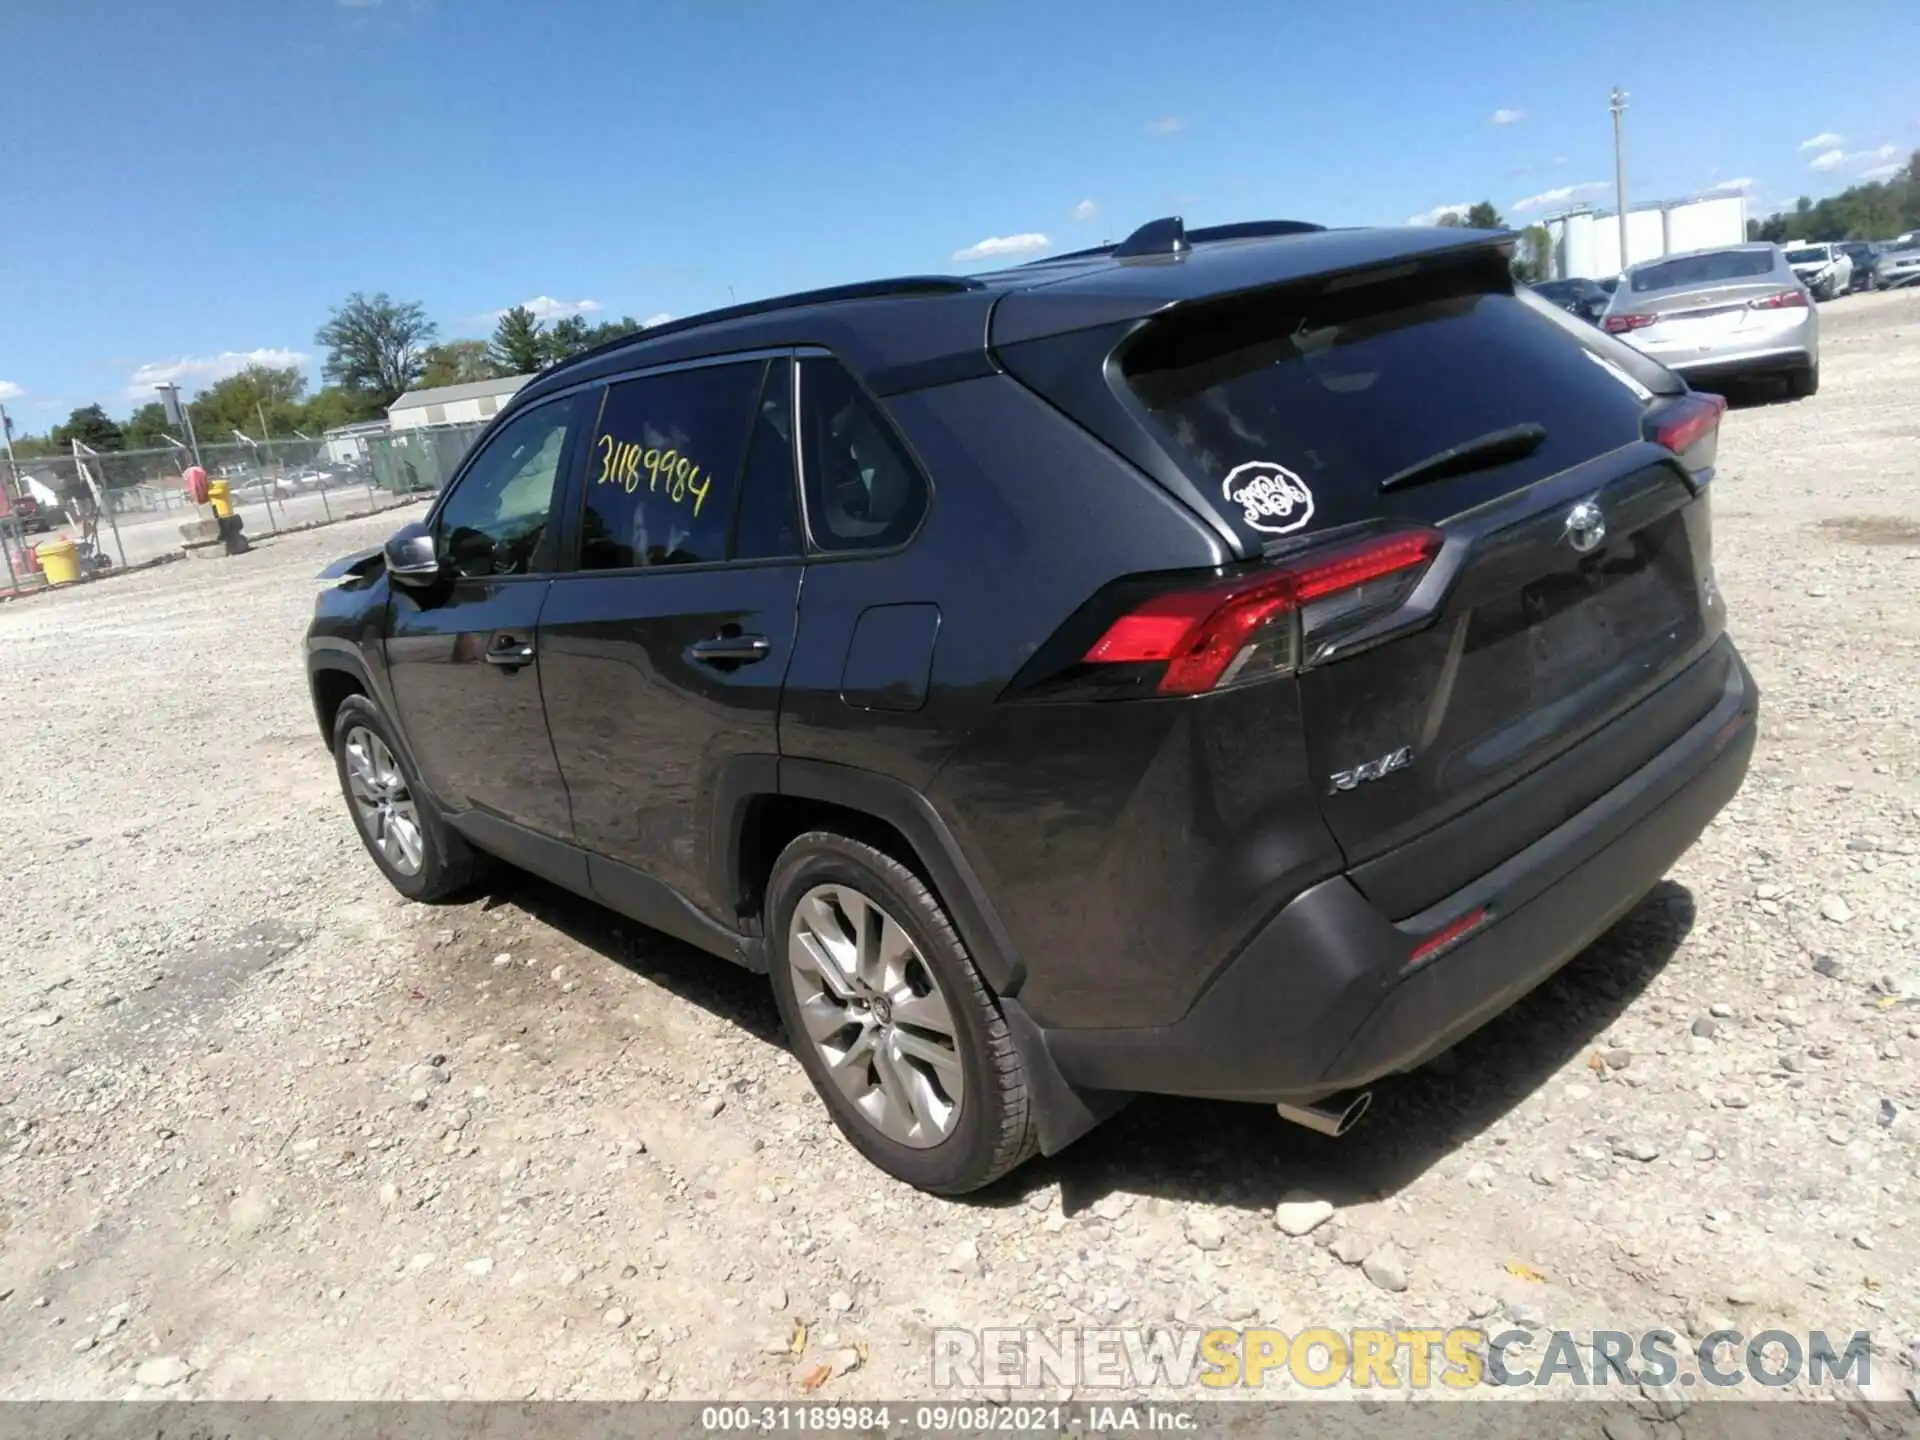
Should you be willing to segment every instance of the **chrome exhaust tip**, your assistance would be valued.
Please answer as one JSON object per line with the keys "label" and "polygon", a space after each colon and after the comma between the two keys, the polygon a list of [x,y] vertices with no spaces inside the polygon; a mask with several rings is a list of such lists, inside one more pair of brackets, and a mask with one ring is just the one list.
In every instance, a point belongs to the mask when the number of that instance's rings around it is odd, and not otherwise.
{"label": "chrome exhaust tip", "polygon": [[1279,1116],[1288,1121],[1329,1136],[1340,1137],[1349,1132],[1367,1114],[1371,1101],[1371,1091],[1360,1091],[1328,1097],[1310,1106],[1301,1106],[1279,1103],[1276,1107]]}

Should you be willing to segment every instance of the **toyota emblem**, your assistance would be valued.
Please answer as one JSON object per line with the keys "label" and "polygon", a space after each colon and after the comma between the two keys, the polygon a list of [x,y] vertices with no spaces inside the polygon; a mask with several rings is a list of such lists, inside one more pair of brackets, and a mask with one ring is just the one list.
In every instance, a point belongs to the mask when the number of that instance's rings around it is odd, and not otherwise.
{"label": "toyota emblem", "polygon": [[1565,538],[1576,552],[1583,554],[1592,552],[1604,542],[1607,533],[1605,519],[1598,505],[1591,499],[1576,504],[1568,513],[1564,523]]}

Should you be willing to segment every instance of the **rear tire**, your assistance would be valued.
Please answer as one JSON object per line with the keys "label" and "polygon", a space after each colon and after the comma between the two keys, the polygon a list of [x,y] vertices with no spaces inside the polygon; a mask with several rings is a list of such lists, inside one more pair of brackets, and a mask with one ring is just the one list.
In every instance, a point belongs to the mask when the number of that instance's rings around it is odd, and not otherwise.
{"label": "rear tire", "polygon": [[482,872],[483,859],[440,818],[394,739],[392,728],[377,706],[364,695],[349,695],[338,708],[333,728],[333,750],[343,795],[368,853],[395,889],[411,900],[430,903],[454,896],[471,886]]}
{"label": "rear tire", "polygon": [[1788,380],[1790,394],[1795,398],[1807,398],[1818,392],[1820,380],[1818,362],[1805,368],[1791,373]]}
{"label": "rear tire", "polygon": [[979,1189],[1018,1166],[1038,1149],[1026,1072],[1003,1016],[938,900],[918,877],[886,853],[837,833],[816,830],[793,839],[775,863],[765,907],[769,967],[774,993],[790,1043],[838,1128],[861,1154],[886,1173],[933,1194],[956,1195]]}

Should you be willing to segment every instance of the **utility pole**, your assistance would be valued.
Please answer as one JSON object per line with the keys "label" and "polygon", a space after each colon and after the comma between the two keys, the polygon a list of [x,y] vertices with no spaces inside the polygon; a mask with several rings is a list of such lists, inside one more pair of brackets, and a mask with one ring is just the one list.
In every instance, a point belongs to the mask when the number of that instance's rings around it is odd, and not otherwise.
{"label": "utility pole", "polygon": [[1622,129],[1622,116],[1627,107],[1627,94],[1617,86],[1611,90],[1610,107],[1613,123],[1616,181],[1617,221],[1618,225],[1620,269],[1623,273],[1629,263],[1628,242],[1628,207]]}
{"label": "utility pole", "polygon": [[194,458],[195,465],[203,468],[197,438],[193,430],[190,408],[182,403],[178,385],[171,382],[154,387],[162,396],[167,419],[172,424],[182,429]]}

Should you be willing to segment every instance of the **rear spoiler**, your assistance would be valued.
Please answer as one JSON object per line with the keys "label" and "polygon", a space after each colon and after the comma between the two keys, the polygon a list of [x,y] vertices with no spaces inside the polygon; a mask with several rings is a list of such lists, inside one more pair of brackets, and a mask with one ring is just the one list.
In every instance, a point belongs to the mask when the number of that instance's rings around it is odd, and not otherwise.
{"label": "rear spoiler", "polygon": [[1519,237],[1512,231],[1470,231],[1447,226],[1344,230],[1300,230],[1248,238],[1245,243],[1188,245],[1164,250],[1090,270],[1078,269],[1050,277],[1037,273],[1033,285],[1005,294],[992,311],[989,341],[993,350],[1081,330],[1141,320],[1180,307],[1301,282],[1350,283],[1401,263],[1419,264],[1446,256],[1485,251],[1509,262]]}

